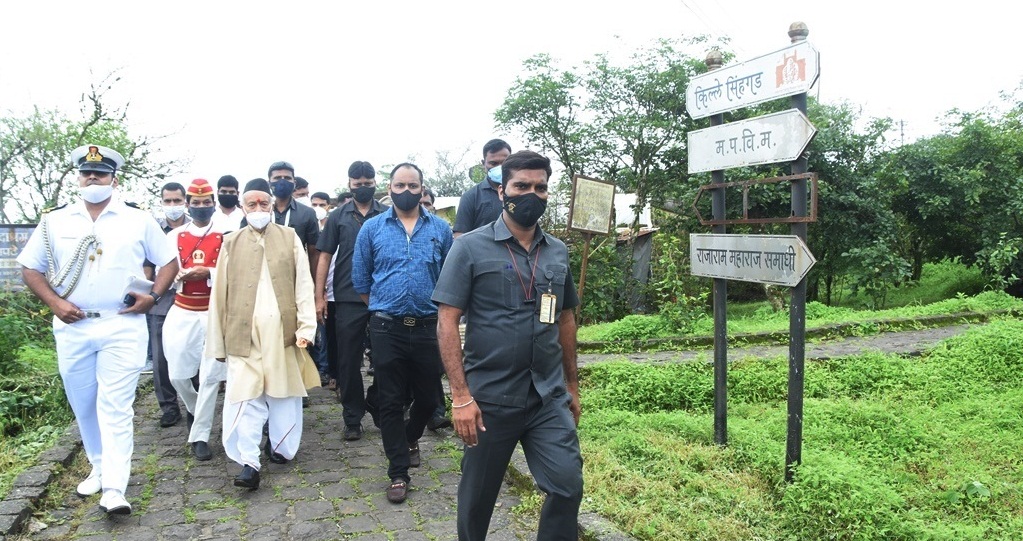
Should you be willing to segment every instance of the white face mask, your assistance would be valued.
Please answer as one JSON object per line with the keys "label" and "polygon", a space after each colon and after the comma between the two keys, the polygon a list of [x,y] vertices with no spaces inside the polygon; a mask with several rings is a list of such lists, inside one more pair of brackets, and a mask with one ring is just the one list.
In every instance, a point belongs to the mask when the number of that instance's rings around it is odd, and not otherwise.
{"label": "white face mask", "polygon": [[180,205],[170,206],[165,205],[162,207],[166,219],[172,221],[177,221],[183,216],[186,209],[184,205]]}
{"label": "white face mask", "polygon": [[111,197],[114,188],[112,184],[104,185],[93,184],[81,188],[81,198],[88,203],[97,204],[107,200]]}
{"label": "white face mask", "polygon": [[269,212],[261,211],[248,212],[245,217],[249,225],[255,229],[260,230],[264,229],[271,222],[271,215]]}
{"label": "white face mask", "polygon": [[312,207],[311,201],[311,197],[309,196],[303,196],[305,197],[295,198],[295,201],[308,207]]}
{"label": "white face mask", "polygon": [[314,207],[315,216],[318,221],[322,220],[328,215],[326,208],[322,207]]}

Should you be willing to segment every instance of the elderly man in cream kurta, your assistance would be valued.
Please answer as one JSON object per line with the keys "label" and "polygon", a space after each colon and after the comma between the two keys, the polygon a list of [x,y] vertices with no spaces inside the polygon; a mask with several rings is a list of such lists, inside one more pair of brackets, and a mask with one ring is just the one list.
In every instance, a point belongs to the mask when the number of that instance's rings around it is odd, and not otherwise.
{"label": "elderly man in cream kurta", "polygon": [[227,362],[227,382],[223,421],[223,444],[228,457],[244,467],[234,481],[236,486],[252,489],[259,487],[260,449],[263,425],[269,422],[268,441],[264,448],[272,462],[282,463],[292,459],[298,450],[302,431],[302,400],[308,389],[319,385],[319,376],[311,358],[304,349],[315,337],[316,321],[313,291],[307,256],[294,230],[272,223],[270,219],[270,194],[266,181],[251,181],[242,196],[247,226],[225,237],[211,296],[206,355]]}

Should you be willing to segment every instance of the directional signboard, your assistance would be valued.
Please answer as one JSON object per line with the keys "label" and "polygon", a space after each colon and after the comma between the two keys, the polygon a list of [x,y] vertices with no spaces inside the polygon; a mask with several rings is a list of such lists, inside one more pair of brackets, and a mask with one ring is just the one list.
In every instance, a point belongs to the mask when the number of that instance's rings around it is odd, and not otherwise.
{"label": "directional signboard", "polygon": [[686,108],[693,120],[779,98],[807,92],[819,78],[819,52],[805,40],[776,51],[744,62],[708,72],[692,78],[686,90]]}
{"label": "directional signboard", "polygon": [[799,156],[816,133],[816,129],[798,108],[786,111],[688,132],[689,174],[753,165],[792,161]]}
{"label": "directional signboard", "polygon": [[692,275],[780,285],[794,288],[816,262],[806,244],[796,235],[739,235],[717,234],[690,234],[691,266]]}

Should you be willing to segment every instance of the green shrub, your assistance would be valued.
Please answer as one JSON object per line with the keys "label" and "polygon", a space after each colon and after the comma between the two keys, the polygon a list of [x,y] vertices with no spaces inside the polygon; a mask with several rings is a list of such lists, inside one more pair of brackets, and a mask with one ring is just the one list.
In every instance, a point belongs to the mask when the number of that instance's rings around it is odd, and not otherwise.
{"label": "green shrub", "polygon": [[906,533],[899,519],[899,512],[904,504],[903,498],[874,473],[842,453],[811,453],[796,470],[795,482],[785,488],[780,504],[783,511],[783,520],[787,529],[798,534],[800,539],[837,540],[906,539]]}
{"label": "green shrub", "polygon": [[655,367],[640,366],[630,362],[609,362],[585,367],[581,370],[580,381],[586,392],[581,392],[586,408],[603,409],[622,409],[639,413],[647,413],[657,411],[690,410],[705,411],[713,407],[713,383],[712,374],[706,365],[698,363],[674,364]]}

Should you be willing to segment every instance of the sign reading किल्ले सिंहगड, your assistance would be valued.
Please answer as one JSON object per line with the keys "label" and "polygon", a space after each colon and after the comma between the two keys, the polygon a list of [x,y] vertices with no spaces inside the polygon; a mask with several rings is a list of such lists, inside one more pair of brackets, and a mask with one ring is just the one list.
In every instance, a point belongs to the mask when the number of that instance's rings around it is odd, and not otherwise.
{"label": "sign reading \u0915\u093f\u0932\u094d\u0932\u0947 \u0938\u093f\u0902\u0939\u0917\u0921", "polygon": [[701,74],[692,78],[686,90],[686,110],[693,119],[697,119],[808,91],[819,77],[819,53],[808,41],[803,41],[756,58]]}

